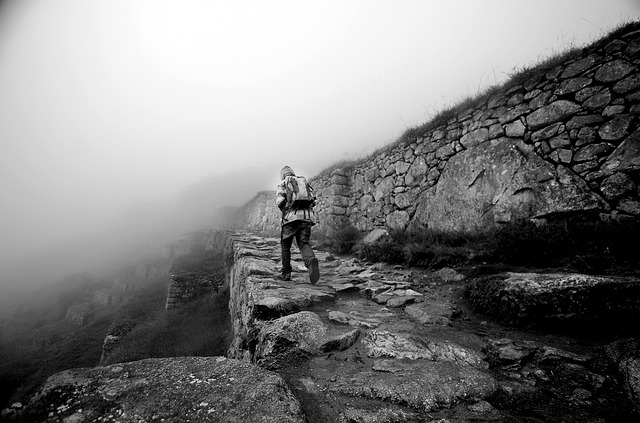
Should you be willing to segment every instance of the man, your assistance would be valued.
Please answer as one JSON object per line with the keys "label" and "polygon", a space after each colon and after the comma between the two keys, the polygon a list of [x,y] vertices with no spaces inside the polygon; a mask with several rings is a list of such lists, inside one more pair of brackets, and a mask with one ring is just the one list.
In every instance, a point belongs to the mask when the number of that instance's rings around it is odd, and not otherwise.
{"label": "man", "polygon": [[315,285],[319,278],[319,272],[318,261],[309,243],[311,232],[315,217],[313,210],[316,198],[315,193],[304,177],[298,177],[289,166],[284,166],[280,173],[281,181],[276,188],[276,204],[282,213],[281,242],[282,270],[281,280],[291,281],[291,246],[295,238],[303,260],[308,270],[310,282]]}

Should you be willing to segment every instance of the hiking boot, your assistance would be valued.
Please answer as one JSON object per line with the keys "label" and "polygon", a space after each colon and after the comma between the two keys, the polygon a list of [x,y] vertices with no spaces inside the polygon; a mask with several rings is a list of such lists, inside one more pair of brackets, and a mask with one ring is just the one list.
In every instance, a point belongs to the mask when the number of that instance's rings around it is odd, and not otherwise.
{"label": "hiking boot", "polygon": [[283,281],[291,281],[291,273],[284,273],[280,275],[279,279]]}
{"label": "hiking boot", "polygon": [[309,269],[309,278],[312,285],[315,285],[319,279],[320,274],[319,273],[319,267],[317,258],[313,257],[310,261]]}

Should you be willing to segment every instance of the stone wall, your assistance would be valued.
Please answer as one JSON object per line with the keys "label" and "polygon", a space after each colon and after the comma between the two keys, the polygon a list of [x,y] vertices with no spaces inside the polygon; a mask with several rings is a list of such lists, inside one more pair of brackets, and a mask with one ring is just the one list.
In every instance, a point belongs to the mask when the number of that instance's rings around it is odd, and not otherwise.
{"label": "stone wall", "polygon": [[232,238],[231,233],[220,229],[212,229],[203,235],[204,251],[194,251],[175,258],[171,269],[166,298],[165,309],[170,310],[200,297],[209,292],[219,292],[228,286],[227,269],[223,263],[217,264],[218,259],[229,262],[230,258],[216,253],[223,252],[230,254]]}
{"label": "stone wall", "polygon": [[241,208],[238,212],[231,216],[229,227],[235,230],[251,230],[261,233],[274,235],[279,233],[281,214],[280,210],[275,206],[275,186],[273,191],[264,191],[260,192],[252,199]]}
{"label": "stone wall", "polygon": [[[310,179],[319,194],[317,212],[321,230],[332,231],[350,224],[363,231],[379,227],[402,229],[421,227],[444,229],[471,229],[526,219],[551,219],[568,215],[587,213],[607,219],[639,218],[640,214],[640,72],[640,25],[632,24],[624,31],[599,41],[555,65],[543,64],[529,77],[521,77],[493,90],[467,109],[438,125],[433,123],[412,131],[412,135],[355,165],[328,171]],[[244,207],[233,227],[261,231],[277,227],[278,213],[273,201],[273,192],[262,192]]]}
{"label": "stone wall", "polygon": [[125,291],[118,287],[109,288],[100,290],[94,292],[93,302],[103,306],[110,306],[119,304],[123,302],[125,295]]}
{"label": "stone wall", "polygon": [[66,315],[66,319],[77,325],[85,325],[92,317],[94,312],[93,303],[89,302],[77,304],[70,306],[67,310]]}
{"label": "stone wall", "polygon": [[201,297],[205,294],[212,291],[218,292],[219,288],[224,285],[224,276],[206,275],[172,274],[169,282],[165,307],[166,310],[175,309],[181,305],[189,302]]}
{"label": "stone wall", "polygon": [[163,278],[167,276],[172,263],[172,257],[170,258],[164,258],[160,259],[141,262],[135,265],[134,276],[139,279],[143,280],[147,280],[157,278]]}

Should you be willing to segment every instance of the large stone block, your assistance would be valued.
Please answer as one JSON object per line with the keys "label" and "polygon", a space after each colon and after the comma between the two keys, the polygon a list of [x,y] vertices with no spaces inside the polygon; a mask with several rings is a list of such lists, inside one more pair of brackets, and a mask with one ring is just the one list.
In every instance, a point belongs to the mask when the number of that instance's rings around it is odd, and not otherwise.
{"label": "large stone block", "polygon": [[622,114],[614,117],[613,119],[606,123],[601,126],[598,133],[603,140],[608,141],[616,141],[621,139],[626,136],[633,120],[634,116],[630,115],[626,115]]}
{"label": "large stone block", "polygon": [[557,100],[549,105],[541,108],[533,112],[527,116],[527,123],[530,128],[534,130],[544,127],[553,123],[558,122],[570,117],[582,109],[578,104],[565,100]]}
{"label": "large stone block", "polygon": [[404,210],[399,210],[391,213],[387,215],[386,220],[386,224],[389,228],[394,229],[401,230],[405,230],[410,220],[408,212]]}
{"label": "large stone block", "polygon": [[460,143],[466,148],[469,148],[479,144],[485,141],[489,138],[489,129],[485,128],[481,128],[474,131],[470,132],[466,134],[460,139]]}
{"label": "large stone block", "polygon": [[555,95],[564,95],[572,93],[577,91],[585,87],[591,83],[593,79],[584,77],[578,78],[573,78],[563,81],[560,85],[555,91]]}
{"label": "large stone block", "polygon": [[395,183],[392,177],[387,177],[389,178],[382,179],[377,185],[373,194],[374,200],[378,201],[390,195],[395,187]]}
{"label": "large stone block", "polygon": [[635,67],[631,64],[623,60],[615,60],[605,64],[598,69],[595,74],[595,79],[600,82],[610,82],[617,81],[621,79],[630,73],[635,70]]}
{"label": "large stone block", "polygon": [[525,132],[526,129],[524,124],[519,120],[517,120],[505,126],[505,132],[507,137],[520,137],[524,136]]}
{"label": "large stone block", "polygon": [[518,140],[505,138],[486,143],[461,153],[450,159],[439,179],[434,191],[422,193],[414,218],[424,225],[440,229],[471,229],[484,226],[492,226],[499,222],[503,222],[540,217],[557,213],[582,210],[597,210],[606,206],[603,200],[591,191],[585,182],[576,175],[561,166],[557,168],[545,161],[533,152],[533,148]]}
{"label": "large stone block", "polygon": [[600,89],[594,92],[594,93],[584,100],[582,104],[584,108],[592,111],[596,111],[603,108],[609,104],[612,99],[612,95],[610,91],[605,88]]}
{"label": "large stone block", "polygon": [[574,157],[574,161],[581,162],[588,161],[603,155],[613,150],[614,147],[610,144],[606,143],[599,143],[595,144],[590,144],[578,150]]}
{"label": "large stone block", "polygon": [[601,185],[601,191],[607,200],[613,200],[629,193],[633,193],[637,190],[637,186],[629,175],[622,173],[617,173],[605,179]]}
{"label": "large stone block", "polygon": [[568,78],[573,77],[583,72],[593,66],[597,61],[595,56],[590,56],[583,58],[576,61],[566,67],[561,76],[563,78]]}

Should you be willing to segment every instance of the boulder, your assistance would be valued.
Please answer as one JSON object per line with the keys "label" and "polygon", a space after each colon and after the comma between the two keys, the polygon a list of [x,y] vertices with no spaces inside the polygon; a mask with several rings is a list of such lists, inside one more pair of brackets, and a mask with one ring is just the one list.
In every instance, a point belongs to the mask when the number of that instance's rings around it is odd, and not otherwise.
{"label": "boulder", "polygon": [[306,421],[299,403],[280,376],[246,362],[220,357],[183,357],[173,358],[148,359],[102,367],[67,370],[51,376],[21,412],[19,416],[11,416],[4,413],[3,417],[19,418],[25,421],[89,423],[99,421],[137,422],[154,421],[243,422],[282,422],[301,423]]}
{"label": "boulder", "polygon": [[610,277],[579,274],[551,273],[507,273],[479,278],[468,287],[467,294],[471,305],[476,311],[487,314],[505,323],[520,325],[533,324],[561,324],[579,327],[588,327],[592,330],[605,329],[611,325],[626,325],[628,321],[633,321],[640,318],[640,280],[632,277]]}
{"label": "boulder", "polygon": [[341,330],[332,330],[324,324],[317,314],[309,311],[304,311],[289,315],[264,324],[257,336],[257,344],[253,359],[262,366],[269,369],[279,368],[282,363],[289,364],[297,359],[316,355],[322,352],[345,349],[351,346],[357,339],[359,335],[359,330],[351,330],[346,332]]}

